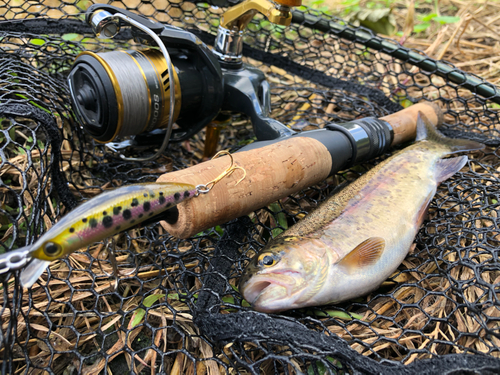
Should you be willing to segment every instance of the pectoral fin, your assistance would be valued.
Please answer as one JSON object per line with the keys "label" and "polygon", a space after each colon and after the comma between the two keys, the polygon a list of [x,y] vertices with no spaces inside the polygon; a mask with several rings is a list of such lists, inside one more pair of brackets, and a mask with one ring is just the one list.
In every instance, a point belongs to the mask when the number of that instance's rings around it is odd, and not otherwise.
{"label": "pectoral fin", "polygon": [[348,254],[337,263],[338,265],[343,267],[350,271],[353,271],[357,269],[372,265],[377,262],[380,258],[382,254],[385,247],[385,239],[378,237],[371,237],[363,242],[357,246]]}

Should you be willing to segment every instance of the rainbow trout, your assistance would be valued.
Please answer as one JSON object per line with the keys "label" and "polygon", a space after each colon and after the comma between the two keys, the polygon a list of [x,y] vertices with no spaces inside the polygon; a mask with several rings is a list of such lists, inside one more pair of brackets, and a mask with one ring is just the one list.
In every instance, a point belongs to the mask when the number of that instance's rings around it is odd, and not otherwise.
{"label": "rainbow trout", "polygon": [[407,255],[439,183],[449,178],[463,167],[468,160],[467,156],[442,159],[446,155],[457,152],[483,149],[484,145],[472,141],[447,138],[435,129],[422,115],[417,122],[417,137],[415,143],[382,162],[338,193],[327,200],[308,216],[270,242],[254,257],[246,268],[240,280],[239,289],[244,297],[256,310],[264,312],[277,312],[290,309],[336,303],[364,295],[374,290],[394,272]]}

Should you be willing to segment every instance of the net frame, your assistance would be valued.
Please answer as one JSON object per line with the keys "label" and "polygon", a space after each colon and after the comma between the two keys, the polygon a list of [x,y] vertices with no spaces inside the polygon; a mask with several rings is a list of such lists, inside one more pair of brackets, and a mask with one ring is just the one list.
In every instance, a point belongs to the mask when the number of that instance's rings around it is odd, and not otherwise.
{"label": "net frame", "polygon": [[[322,307],[275,316],[252,312],[232,288],[247,260],[283,228],[283,215],[288,225],[299,220],[332,192],[340,182],[356,178],[380,160],[342,172],[321,184],[252,214],[252,219],[242,219],[219,228],[213,228],[185,241],[168,236],[157,224],[121,236],[117,245],[127,266],[139,258],[141,267],[121,282],[124,286],[117,292],[109,291],[109,281],[96,270],[95,246],[53,265],[47,276],[28,293],[18,286],[17,274],[3,279],[1,343],[3,372],[94,373],[112,371],[146,372],[145,359],[151,360],[156,371],[267,373],[414,372],[458,373],[471,370],[494,373],[498,368],[498,229],[498,173],[498,89],[484,80],[361,29],[307,8],[294,13],[294,24],[285,31],[256,16],[245,37],[245,61],[264,70],[272,85],[272,116],[300,132],[365,116],[381,116],[423,99],[433,101],[445,108],[445,130],[483,141],[490,146],[484,153],[475,154],[468,169],[442,185],[431,205],[430,217],[417,236],[415,249],[383,288],[363,299],[333,307]],[[203,133],[198,134],[189,144],[173,144],[162,160],[145,164],[124,163],[93,142],[79,129],[70,110],[64,77],[79,50],[100,51],[135,46],[126,32],[113,41],[97,41],[80,19],[87,4],[76,2],[49,3],[8,1],[0,13],[0,37],[0,111],[3,138],[0,144],[0,186],[5,194],[0,211],[4,238],[1,245],[6,251],[30,243],[74,205],[111,186],[156,179],[161,173],[187,167],[201,160]],[[154,1],[120,5],[154,19],[189,29],[211,45],[222,10],[208,4],[221,6],[227,3],[170,2],[165,6]],[[253,136],[245,116],[234,116],[231,127],[223,130],[222,148],[235,148]],[[140,310],[145,311],[143,320],[131,329],[130,323]],[[146,296],[165,295],[150,306]]]}

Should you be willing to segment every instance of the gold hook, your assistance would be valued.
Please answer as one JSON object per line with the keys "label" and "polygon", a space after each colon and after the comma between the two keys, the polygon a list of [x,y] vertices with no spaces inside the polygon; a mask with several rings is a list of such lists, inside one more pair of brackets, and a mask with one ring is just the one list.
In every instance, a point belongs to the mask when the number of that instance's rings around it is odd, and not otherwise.
{"label": "gold hook", "polygon": [[240,166],[234,164],[234,160],[231,154],[227,150],[223,150],[215,154],[212,160],[222,155],[228,155],[231,160],[230,166],[223,172],[217,177],[213,180],[203,185],[196,186],[198,194],[205,194],[209,192],[219,181],[226,177],[231,175],[235,170],[239,169],[243,171],[243,177],[238,180],[237,185],[246,177],[246,170]]}

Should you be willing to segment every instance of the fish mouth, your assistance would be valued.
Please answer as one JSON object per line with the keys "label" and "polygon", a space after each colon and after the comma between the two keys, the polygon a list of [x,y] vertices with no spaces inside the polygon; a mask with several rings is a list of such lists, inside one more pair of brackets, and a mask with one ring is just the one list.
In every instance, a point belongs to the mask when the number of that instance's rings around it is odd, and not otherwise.
{"label": "fish mouth", "polygon": [[276,303],[281,305],[280,301],[287,301],[288,305],[294,290],[297,284],[297,278],[301,273],[294,271],[283,271],[279,273],[264,273],[254,275],[245,282],[241,289],[243,296],[256,310],[264,312],[271,312],[285,310],[275,307]]}
{"label": "fish mouth", "polygon": [[273,284],[271,282],[262,280],[264,281],[259,281],[252,283],[245,288],[244,291],[244,296],[247,301],[251,304],[253,304],[266,289],[268,287]]}

